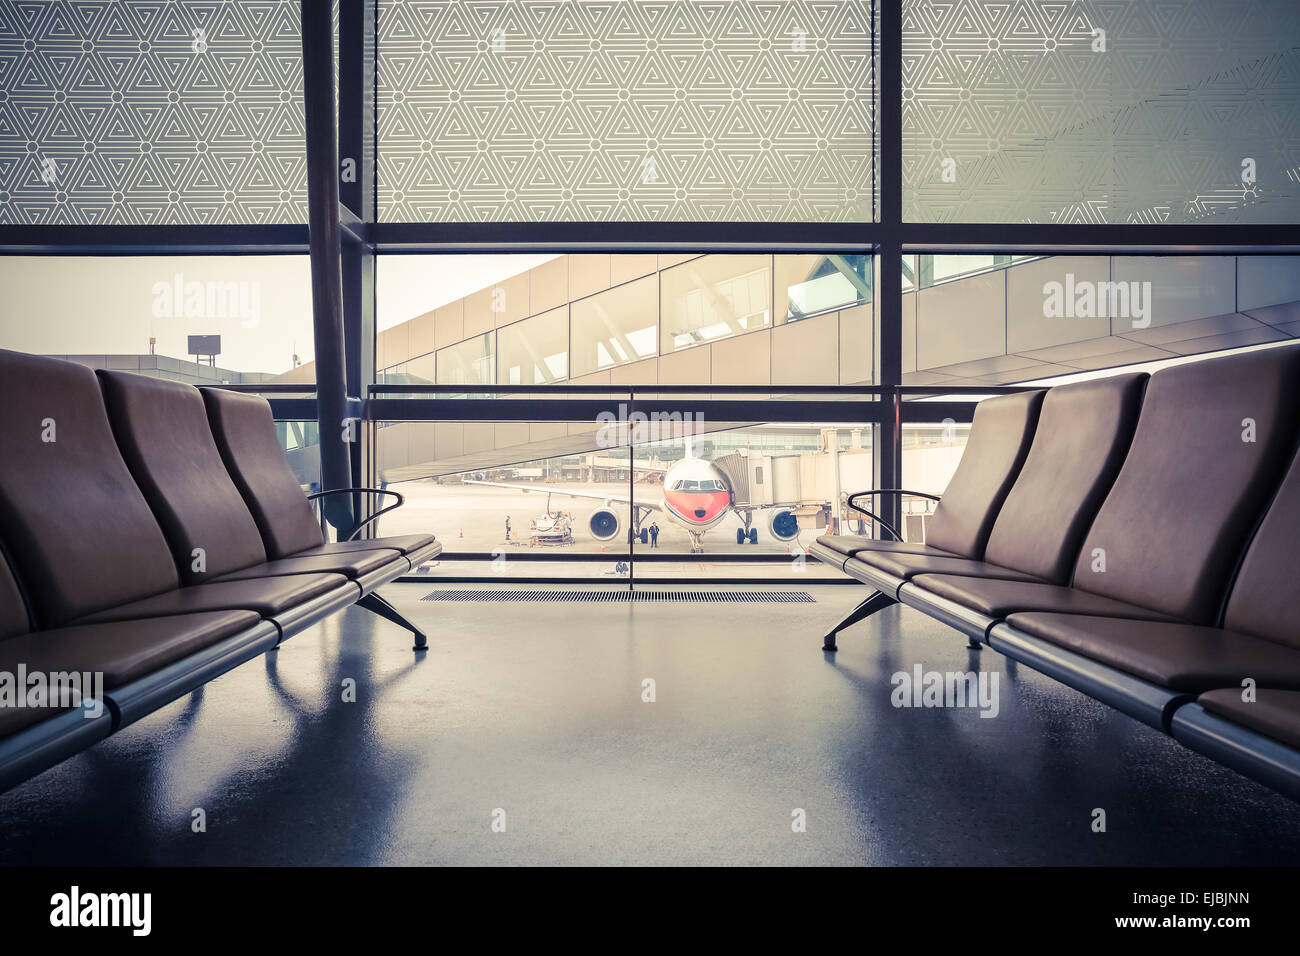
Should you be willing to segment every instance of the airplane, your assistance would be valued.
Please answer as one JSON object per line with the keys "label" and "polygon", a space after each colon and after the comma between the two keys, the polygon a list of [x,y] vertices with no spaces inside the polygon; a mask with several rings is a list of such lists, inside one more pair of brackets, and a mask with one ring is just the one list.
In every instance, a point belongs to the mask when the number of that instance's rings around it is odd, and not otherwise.
{"label": "airplane", "polygon": [[[548,495],[547,513],[550,513],[549,494],[603,501],[588,519],[588,530],[596,540],[607,541],[616,537],[620,530],[620,519],[612,504],[628,505],[632,514],[631,535],[644,544],[648,542],[648,532],[641,526],[645,518],[653,511],[687,531],[692,541],[691,553],[703,553],[702,536],[733,510],[740,518],[744,527],[737,529],[737,543],[757,544],[757,529],[751,527],[754,509],[736,506],[733,488],[725,473],[709,461],[691,456],[688,448],[686,457],[664,469],[663,492],[659,501],[638,502],[628,498],[596,492],[567,491],[512,483],[467,479],[463,483],[505,488]],[[778,541],[787,542],[796,540],[799,530],[797,515],[789,508],[776,508],[769,521],[769,531]]]}

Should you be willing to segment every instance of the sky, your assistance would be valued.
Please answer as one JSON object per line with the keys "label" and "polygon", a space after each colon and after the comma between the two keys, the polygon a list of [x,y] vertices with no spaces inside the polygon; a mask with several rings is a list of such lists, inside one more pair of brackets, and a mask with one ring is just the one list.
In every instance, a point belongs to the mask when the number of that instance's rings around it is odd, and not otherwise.
{"label": "sky", "polygon": [[554,255],[522,254],[482,255],[475,254],[435,255],[389,255],[377,257],[377,329],[381,331],[492,285],[558,257]]}
{"label": "sky", "polygon": [[[218,366],[242,372],[282,373],[292,368],[295,354],[301,362],[312,361],[313,347],[309,261],[307,256],[171,257],[34,257],[0,257],[0,347],[36,354],[148,354],[150,336],[157,338],[157,354],[186,359],[188,335],[216,334],[222,337]],[[554,258],[550,255],[392,255],[380,257],[377,270],[377,328],[383,330]],[[223,296],[231,296],[222,316]]]}

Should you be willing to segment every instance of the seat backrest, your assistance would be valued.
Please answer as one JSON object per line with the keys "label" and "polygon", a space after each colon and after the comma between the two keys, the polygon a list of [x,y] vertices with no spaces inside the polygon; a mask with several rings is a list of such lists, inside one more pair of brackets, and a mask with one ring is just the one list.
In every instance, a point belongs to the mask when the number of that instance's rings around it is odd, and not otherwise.
{"label": "seat backrest", "polygon": [[1082,540],[1121,467],[1134,434],[1147,373],[1131,373],[1053,387],[1046,393],[1028,455],[998,514],[985,551],[985,560],[1061,584],[1069,580]]}
{"label": "seat backrest", "polygon": [[0,533],[30,599],[37,626],[44,630],[96,611],[177,588],[181,581],[161,529],[121,456],[114,440],[97,378],[91,369],[64,361],[0,350]]}
{"label": "seat backrest", "polygon": [[266,561],[266,554],[257,524],[227,471],[211,433],[203,396],[192,386],[131,373],[100,370],[99,375],[110,420],[121,454],[163,529],[185,584],[192,584]]}
{"label": "seat backrest", "polygon": [[1007,494],[1015,480],[1028,452],[1044,395],[1042,389],[985,399],[976,406],[968,440],[960,462],[927,526],[926,543],[953,553],[977,559],[982,558],[991,529]]}
{"label": "seat backrest", "polygon": [[30,632],[31,627],[28,612],[17,582],[4,554],[0,552],[0,641],[5,639]]}
{"label": "seat backrest", "polygon": [[268,558],[278,559],[325,542],[312,508],[288,464],[278,436],[269,404],[263,398],[215,388],[203,388],[201,392],[205,401],[212,434],[228,471],[259,527]]}
{"label": "seat backrest", "polygon": [[1163,612],[1195,624],[1216,624],[1221,604],[1248,539],[1280,481],[1296,440],[1300,402],[1300,347],[1284,347],[1201,361],[1155,371],[1148,383],[1132,445],[1117,478],[1086,537],[1075,568],[1074,587]]}
{"label": "seat backrest", "polygon": [[1224,623],[1224,627],[1300,648],[1300,592],[1297,553],[1300,548],[1300,453],[1296,453],[1282,484],[1272,501],[1245,555],[1229,597]]}

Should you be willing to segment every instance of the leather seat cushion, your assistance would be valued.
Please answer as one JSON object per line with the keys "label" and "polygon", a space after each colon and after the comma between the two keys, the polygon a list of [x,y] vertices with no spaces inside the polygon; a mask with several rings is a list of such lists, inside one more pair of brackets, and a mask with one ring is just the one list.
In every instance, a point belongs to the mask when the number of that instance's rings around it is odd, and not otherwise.
{"label": "leather seat cushion", "polygon": [[[176,559],[184,585],[200,584],[268,559],[257,524],[228,473],[212,435],[202,395],[191,385],[126,372],[102,370],[98,372],[112,427],[123,456],[161,526]],[[205,554],[202,572],[196,569],[192,559],[197,548]]]}
{"label": "leather seat cushion", "polygon": [[988,579],[950,575],[921,574],[912,579],[911,584],[980,612],[992,618],[1003,619],[1016,612],[1035,611],[1131,618],[1145,620],[1171,620],[1159,612],[1074,588],[1044,583]]}
{"label": "leather seat cushion", "polygon": [[1296,454],[1281,486],[1274,497],[1237,573],[1227,605],[1224,622],[1226,627],[1300,648],[1300,614],[1296,614],[1296,532],[1300,527],[1300,453]]}
{"label": "leather seat cushion", "polygon": [[1293,747],[1300,748],[1300,691],[1267,689],[1258,689],[1256,701],[1250,702],[1243,701],[1241,687],[1214,690],[1201,695],[1197,700],[1207,711]]}
{"label": "leather seat cushion", "polygon": [[928,573],[950,574],[1031,582],[1040,580],[1031,575],[984,561],[947,555],[936,550],[936,554],[923,555],[869,550],[860,551],[855,556],[856,560],[904,580],[909,580],[916,575]]}
{"label": "leather seat cushion", "polygon": [[[52,630],[86,615],[180,586],[181,581],[175,561],[157,521],[120,454],[106,412],[99,381],[92,370],[74,363],[0,350],[0,510],[0,537],[18,578],[24,583],[37,626]],[[42,441],[45,420],[52,422],[54,441]]]}
{"label": "leather seat cushion", "polygon": [[394,550],[382,549],[331,555],[294,556],[254,565],[219,577],[214,582],[256,579],[280,575],[296,575],[326,572],[338,573],[352,579],[401,559],[400,553]]}
{"label": "leather seat cushion", "polygon": [[880,540],[858,535],[823,535],[816,538],[817,543],[846,557],[854,556],[861,551],[886,552],[890,553],[924,555],[951,555],[949,553],[919,542],[904,542]]}
{"label": "leather seat cushion", "polygon": [[[73,626],[21,635],[0,642],[0,669],[15,673],[20,662],[30,672],[103,672],[105,690],[120,687],[260,623],[259,615],[250,611],[224,611]],[[55,715],[68,708],[27,707],[0,707],[0,739]]]}
{"label": "leather seat cushion", "polygon": [[1025,613],[1011,615],[1006,622],[1018,630],[1174,691],[1197,692],[1238,684],[1248,676],[1262,685],[1300,688],[1300,650],[1232,631],[1177,622],[1163,622],[1066,614]]}
{"label": "leather seat cushion", "polygon": [[3,555],[0,553],[0,640],[27,632],[32,627],[20,589]]}
{"label": "leather seat cushion", "polygon": [[983,400],[976,406],[968,439],[957,467],[927,525],[927,540],[934,546],[964,557],[982,559],[990,533],[1006,497],[1016,480],[1027,455],[1034,435],[1045,392],[1039,390],[999,396]]}
{"label": "leather seat cushion", "polygon": [[345,584],[355,588],[344,576],[336,574],[296,574],[247,580],[211,582],[167,592],[88,616],[75,623],[88,623],[168,616],[206,611],[240,609],[254,611],[264,617],[271,617],[310,600]]}
{"label": "leather seat cushion", "polygon": [[[1161,369],[1150,377],[1132,444],[1122,468],[1083,541],[1072,580],[1091,591],[1121,601],[1157,609],[1173,618],[1203,625],[1217,625],[1221,606],[1251,533],[1266,510],[1295,452],[1297,411],[1300,407],[1300,348],[1287,347],[1234,354]],[[1105,573],[1092,573],[1099,556],[1105,559]],[[1243,442],[1243,426],[1251,422],[1251,440]]]}
{"label": "leather seat cushion", "polygon": [[268,558],[275,560],[324,543],[320,526],[309,502],[287,461],[268,402],[259,396],[236,393],[209,387],[200,390],[204,399],[213,437],[227,469],[259,528]]}
{"label": "leather seat cushion", "polygon": [[1134,433],[1147,374],[1140,373],[1111,376],[1053,387],[1046,393],[1027,458],[993,525],[982,559],[1054,583],[1068,583],[1082,540],[1123,463]]}
{"label": "leather seat cushion", "polygon": [[334,554],[381,549],[395,549],[406,555],[436,542],[435,536],[423,534],[410,534],[328,543],[298,552],[293,557],[305,557],[321,554]]}

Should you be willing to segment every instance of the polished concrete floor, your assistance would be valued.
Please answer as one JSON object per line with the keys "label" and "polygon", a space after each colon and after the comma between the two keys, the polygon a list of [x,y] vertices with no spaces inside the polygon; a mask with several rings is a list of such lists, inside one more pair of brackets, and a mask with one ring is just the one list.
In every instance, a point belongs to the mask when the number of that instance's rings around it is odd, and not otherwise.
{"label": "polished concrete floor", "polygon": [[[897,606],[842,634],[838,656],[820,651],[822,632],[863,597],[864,588],[812,586],[812,604],[537,604],[421,602],[431,585],[390,585],[383,593],[430,632],[431,650],[417,658],[405,632],[356,608],[292,639],[279,651],[240,668],[0,798],[0,864],[1289,864],[1300,858],[1300,806],[1186,751],[1165,737],[987,649],[971,652],[958,633]],[[1000,676],[1000,711],[993,719],[972,708],[895,708],[890,676],[918,665],[926,671],[986,670]],[[1096,809],[1105,810],[1106,832],[1093,832]],[[797,809],[806,817],[805,833],[791,828]],[[646,679],[654,680],[654,703],[643,700]],[[207,828],[193,832],[198,809]]]}

